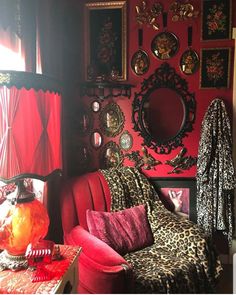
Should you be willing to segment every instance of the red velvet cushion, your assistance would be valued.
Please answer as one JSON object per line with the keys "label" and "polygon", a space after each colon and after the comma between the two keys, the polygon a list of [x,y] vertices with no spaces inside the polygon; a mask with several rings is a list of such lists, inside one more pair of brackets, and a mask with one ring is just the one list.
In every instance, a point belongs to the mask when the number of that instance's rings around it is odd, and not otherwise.
{"label": "red velvet cushion", "polygon": [[121,255],[123,255],[129,252],[142,249],[153,244],[154,241],[153,236],[148,219],[145,205],[141,205],[123,210],[116,212],[106,212],[87,210],[87,222],[88,228],[90,233],[105,242]]}

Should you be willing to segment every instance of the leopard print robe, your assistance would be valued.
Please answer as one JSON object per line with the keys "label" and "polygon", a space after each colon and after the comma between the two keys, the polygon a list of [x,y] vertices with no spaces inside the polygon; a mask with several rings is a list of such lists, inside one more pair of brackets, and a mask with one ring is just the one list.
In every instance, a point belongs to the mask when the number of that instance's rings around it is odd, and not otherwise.
{"label": "leopard print robe", "polygon": [[138,251],[126,254],[124,257],[133,266],[133,270],[135,285],[134,293],[212,293],[222,268],[211,242],[211,241],[199,227],[191,222],[172,213],[164,207],[152,185],[149,183],[148,179],[135,168],[127,167],[121,167],[101,171],[108,183],[111,191],[112,199],[111,211],[116,211],[141,204],[147,204],[148,212],[148,218],[151,226],[155,241],[153,245]]}
{"label": "leopard print robe", "polygon": [[204,228],[205,232],[211,235],[216,231],[220,231],[227,236],[229,246],[231,246],[234,229],[234,190],[236,187],[236,181],[235,172],[232,154],[232,139],[230,122],[224,102],[218,98],[212,101],[203,119],[198,153],[197,168],[197,223]]}

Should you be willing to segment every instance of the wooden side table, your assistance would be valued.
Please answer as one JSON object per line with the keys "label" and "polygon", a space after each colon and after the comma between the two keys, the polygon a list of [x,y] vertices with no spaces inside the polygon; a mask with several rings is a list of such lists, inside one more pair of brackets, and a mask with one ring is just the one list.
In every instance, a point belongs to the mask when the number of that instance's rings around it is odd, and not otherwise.
{"label": "wooden side table", "polygon": [[67,293],[77,293],[78,264],[78,258],[81,248],[72,246],[63,245],[59,245],[62,258],[61,260],[55,260],[50,264],[46,265],[46,268],[53,274],[53,278],[49,281],[37,282],[32,283],[31,280],[32,272],[28,269],[15,272],[8,270],[0,271],[0,293],[7,294],[15,294],[19,293],[28,294],[49,294],[60,293],[58,294]]}

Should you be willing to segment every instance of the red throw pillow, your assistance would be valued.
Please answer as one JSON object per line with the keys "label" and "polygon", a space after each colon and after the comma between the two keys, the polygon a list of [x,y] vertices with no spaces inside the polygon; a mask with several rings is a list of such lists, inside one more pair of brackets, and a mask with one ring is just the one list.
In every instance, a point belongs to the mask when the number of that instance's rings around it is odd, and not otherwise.
{"label": "red throw pillow", "polygon": [[141,205],[133,207],[127,209],[115,212],[106,212],[87,210],[87,222],[88,228],[90,233],[105,242],[120,254],[123,255],[133,251],[142,249],[153,244],[154,240],[150,225],[148,219],[145,205]]}

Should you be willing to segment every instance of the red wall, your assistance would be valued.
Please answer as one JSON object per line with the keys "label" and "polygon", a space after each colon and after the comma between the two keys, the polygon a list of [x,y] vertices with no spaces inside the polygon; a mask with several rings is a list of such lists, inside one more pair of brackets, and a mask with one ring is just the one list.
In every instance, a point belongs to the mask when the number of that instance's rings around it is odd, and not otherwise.
{"label": "red wall", "polygon": [[[229,112],[231,112],[232,100],[232,85],[233,80],[231,75],[230,80],[230,89],[200,89],[199,85],[200,73],[200,69],[194,75],[186,75],[181,72],[179,68],[179,61],[182,54],[187,49],[187,28],[191,25],[193,29],[193,37],[192,48],[198,52],[199,56],[202,48],[230,47],[233,48],[234,43],[232,40],[220,41],[201,41],[201,16],[190,21],[186,21],[172,22],[169,13],[167,27],[168,31],[172,32],[179,38],[180,44],[179,50],[175,56],[168,60],[168,63],[175,68],[177,73],[185,79],[187,80],[190,92],[194,92],[197,105],[196,112],[196,120],[193,126],[194,130],[183,139],[183,143],[187,150],[187,155],[197,156],[201,124],[204,114],[212,99],[219,97],[224,99],[228,108]],[[143,29],[144,38],[143,43],[143,49],[150,55],[150,68],[148,72],[141,77],[137,77],[132,71],[129,66],[129,81],[133,84],[139,85],[143,78],[147,78],[162,62],[153,55],[150,49],[150,45],[151,41],[157,32],[150,27],[144,26]],[[137,25],[135,21],[135,6],[138,2],[133,0],[129,0],[129,64],[131,56],[137,49]],[[157,166],[157,171],[148,171],[147,174],[151,176],[168,176],[167,172],[170,171],[170,166],[166,165]],[[180,150],[182,148],[177,148],[168,155],[156,155],[157,158],[163,162],[167,159],[173,158]],[[184,172],[178,176],[195,176],[196,170],[196,166]],[[139,149],[142,141],[140,137],[135,137],[135,144],[134,149]],[[173,1],[168,0],[162,2],[164,6],[164,10],[167,11],[169,6]],[[196,3],[199,10],[201,9],[201,1],[193,1],[191,2]],[[163,29],[162,22],[160,17],[160,33]],[[231,73],[233,69],[233,59],[231,65]],[[125,107],[126,104],[123,100],[121,104]],[[126,112],[126,117],[128,117],[129,111]],[[134,131],[132,136],[135,136]]]}
{"label": "red wall", "polygon": [[[174,33],[179,39],[180,45],[179,49],[176,55],[166,61],[174,68],[178,74],[188,82],[189,92],[195,93],[196,105],[196,118],[192,132],[188,133],[188,136],[183,139],[183,143],[187,150],[186,156],[191,156],[196,157],[198,153],[198,147],[200,135],[201,123],[206,110],[212,100],[217,97],[221,98],[225,101],[230,117],[232,112],[233,63],[234,45],[233,40],[207,41],[201,41],[201,15],[197,18],[186,21],[172,22],[170,13],[168,19],[167,30]],[[200,56],[201,48],[213,48],[228,47],[232,48],[231,55],[231,64],[230,87],[227,89],[200,89],[199,83],[200,77],[200,68],[194,75],[186,75],[181,72],[179,66],[180,57],[187,48],[187,30],[188,26],[192,26],[193,30],[193,36],[192,47]],[[141,2],[136,0],[128,0],[128,35],[127,33],[128,41],[127,61],[128,77],[127,82],[136,86],[132,90],[132,95],[130,101],[126,98],[117,98],[113,100],[120,105],[125,116],[125,124],[123,130],[127,130],[132,134],[134,141],[133,150],[141,150],[141,146],[143,139],[133,129],[133,124],[131,120],[132,110],[132,103],[134,94],[140,90],[140,85],[144,78],[148,78],[164,61],[158,59],[151,53],[151,41],[157,33],[163,31],[162,19],[161,15],[158,19],[160,30],[156,31],[150,27],[143,26],[143,48],[148,54],[150,58],[150,67],[147,73],[141,76],[136,76],[133,72],[130,65],[132,56],[138,49],[138,26],[135,19],[135,6]],[[196,166],[184,171],[180,174],[167,174],[172,168],[165,164],[156,166],[156,170],[146,170],[145,172],[148,176],[155,177],[194,177],[196,174]],[[157,154],[151,149],[148,150],[152,155],[163,163],[167,160],[175,157],[181,149],[181,147],[174,149],[169,155],[163,155]],[[90,168],[86,167],[81,173],[99,168],[99,160],[101,149],[97,150],[90,148],[94,157]],[[76,139],[90,146],[90,135],[88,135]],[[168,9],[173,0],[160,1],[164,7],[164,11],[168,11]],[[104,144],[111,140],[119,143],[120,134],[113,138],[104,137]],[[233,3],[232,12],[233,10],[232,26],[236,26],[236,16],[234,11],[236,3]],[[98,118],[99,114],[94,114],[94,129],[99,128]],[[199,11],[201,11],[201,0],[196,0],[192,2]],[[75,104],[79,109],[81,102],[78,92]],[[93,99],[85,98],[84,102],[89,108]],[[133,161],[125,160],[125,164],[129,165],[133,165]],[[102,102],[103,107],[113,99]],[[78,1],[78,5],[81,7],[84,1]],[[151,5],[155,1],[149,0],[147,4]],[[86,45],[81,42],[81,51]],[[81,55],[81,60],[83,64],[83,55]],[[81,28],[85,31],[82,24]],[[83,39],[83,32],[81,36]]]}

